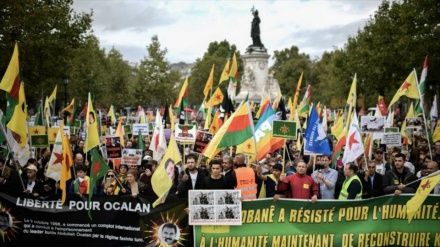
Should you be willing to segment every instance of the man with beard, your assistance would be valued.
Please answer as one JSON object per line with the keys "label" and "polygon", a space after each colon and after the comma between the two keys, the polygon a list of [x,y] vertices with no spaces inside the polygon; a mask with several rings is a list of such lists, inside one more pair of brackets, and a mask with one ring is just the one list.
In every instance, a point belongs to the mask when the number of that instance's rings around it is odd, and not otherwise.
{"label": "man with beard", "polygon": [[338,178],[338,172],[335,170],[329,167],[331,160],[331,156],[327,155],[322,155],[320,158],[320,164],[316,166],[316,170],[312,173],[312,177],[318,185],[320,192],[321,199],[334,199],[335,189],[335,185]]}
{"label": "man with beard", "polygon": [[197,158],[194,154],[190,154],[186,156],[186,164],[183,168],[182,166],[183,172],[182,170],[179,176],[179,180],[177,189],[179,197],[184,197],[184,198],[188,197],[188,191],[190,190],[201,189],[201,185],[203,180],[205,176],[204,174],[205,174],[201,169],[197,168],[197,164],[196,162]]}

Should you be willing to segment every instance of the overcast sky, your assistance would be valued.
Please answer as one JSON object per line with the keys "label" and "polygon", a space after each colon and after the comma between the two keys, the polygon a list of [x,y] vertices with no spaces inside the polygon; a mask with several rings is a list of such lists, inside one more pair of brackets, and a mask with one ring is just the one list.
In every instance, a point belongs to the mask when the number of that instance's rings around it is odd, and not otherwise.
{"label": "overcast sky", "polygon": [[210,42],[227,40],[231,44],[235,44],[243,55],[252,41],[250,34],[251,21],[253,17],[250,10],[254,6],[259,12],[260,19],[261,39],[271,56],[274,50],[282,50],[294,45],[298,47],[300,52],[308,54],[313,58],[320,58],[324,51],[330,51],[337,47],[342,47],[350,35],[355,36],[357,32],[376,11],[382,0],[335,0],[247,1],[237,1],[233,0],[223,1],[188,0],[170,1],[138,0],[74,0],[73,8],[77,12],[88,12],[93,11],[93,22],[92,26],[94,33],[100,40],[100,46],[105,48],[107,53],[113,46],[122,53],[125,60],[136,63],[147,55],[146,46],[151,43],[151,36],[157,35],[162,48],[168,51],[166,58],[170,63],[184,62],[191,63],[202,57]]}

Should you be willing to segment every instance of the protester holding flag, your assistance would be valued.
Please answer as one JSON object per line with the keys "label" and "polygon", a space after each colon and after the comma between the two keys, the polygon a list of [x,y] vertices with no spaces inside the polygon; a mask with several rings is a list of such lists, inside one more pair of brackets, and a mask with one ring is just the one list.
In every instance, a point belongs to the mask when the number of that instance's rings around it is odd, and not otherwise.
{"label": "protester holding flag", "polygon": [[405,185],[417,180],[417,177],[408,170],[404,165],[405,159],[405,155],[399,152],[394,158],[394,164],[392,169],[386,172],[383,183],[384,189],[384,194],[390,194],[394,193],[394,195],[399,195],[402,193],[414,193],[418,185],[417,183],[413,183],[408,186]]}
{"label": "protester holding flag", "polygon": [[90,183],[90,178],[87,174],[87,170],[88,170],[87,166],[80,164],[75,167],[76,175],[76,179],[71,183],[69,191],[69,194],[88,195],[89,193],[89,189],[91,188]]}

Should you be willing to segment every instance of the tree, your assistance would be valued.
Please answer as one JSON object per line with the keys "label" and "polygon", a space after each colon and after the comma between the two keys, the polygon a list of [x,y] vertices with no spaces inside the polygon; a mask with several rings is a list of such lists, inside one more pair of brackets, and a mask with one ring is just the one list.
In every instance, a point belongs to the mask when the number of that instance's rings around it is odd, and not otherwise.
{"label": "tree", "polygon": [[151,43],[147,47],[148,54],[140,63],[136,77],[134,80],[133,88],[134,90],[133,95],[135,100],[135,104],[143,106],[150,105],[158,107],[166,104],[167,99],[175,98],[176,94],[181,89],[175,86],[181,81],[181,76],[179,72],[173,71],[170,70],[170,64],[166,59],[167,49],[161,49],[161,45],[158,36],[154,35],[151,39]]}
{"label": "tree", "polygon": [[[274,63],[270,70],[275,72],[275,77],[279,82],[282,94],[293,97],[294,96],[298,81],[302,72],[304,72],[302,84],[300,89],[305,89],[309,84],[312,85],[311,74],[312,66],[312,62],[308,54],[302,53],[300,55],[298,47],[293,46],[290,48],[286,48],[280,51],[275,51],[272,59],[276,59]],[[301,90],[301,95],[305,90]],[[313,86],[312,87],[312,91],[314,91]]]}
{"label": "tree", "polygon": [[15,41],[19,42],[21,70],[24,81],[26,85],[26,92],[27,102],[30,107],[36,107],[40,99],[43,99],[51,93],[55,85],[61,83],[68,73],[69,69],[68,65],[75,49],[79,47],[85,40],[91,27],[91,13],[77,13],[71,10],[72,0],[58,1],[51,1],[31,0],[25,1],[3,0],[0,3],[0,71],[5,71],[10,59]]}
{"label": "tree", "polygon": [[[356,37],[350,37],[342,52],[346,61],[342,64],[345,67],[335,66],[346,72],[335,75],[341,81],[347,79],[347,73],[351,74],[358,73],[358,93],[364,94],[367,105],[372,106],[376,104],[379,91],[383,89],[388,103],[392,97],[414,67],[420,76],[425,56],[429,55],[429,68],[435,68],[440,62],[440,47],[437,42],[440,38],[439,16],[440,3],[434,0],[406,1],[383,1],[374,16],[370,18],[364,29],[359,30]],[[432,78],[439,78],[440,71],[430,69],[428,75],[428,81],[432,81]],[[432,93],[438,92],[439,86],[433,84],[435,90],[427,90],[427,97],[425,102],[429,102]]]}
{"label": "tree", "polygon": [[[240,61],[240,53],[237,49],[235,45],[230,45],[228,41],[225,40],[220,42],[215,41],[210,43],[207,50],[204,54],[202,58],[198,58],[195,63],[193,67],[191,72],[191,76],[189,82],[189,100],[191,104],[199,105],[203,102],[204,96],[203,91],[209,76],[211,69],[214,63],[214,75],[213,92],[218,85],[220,77],[223,70],[227,61],[231,59],[235,51],[238,65],[238,71],[239,75],[242,74],[243,69],[243,65]],[[222,83],[221,87],[225,93],[225,91],[228,85],[227,83]]]}

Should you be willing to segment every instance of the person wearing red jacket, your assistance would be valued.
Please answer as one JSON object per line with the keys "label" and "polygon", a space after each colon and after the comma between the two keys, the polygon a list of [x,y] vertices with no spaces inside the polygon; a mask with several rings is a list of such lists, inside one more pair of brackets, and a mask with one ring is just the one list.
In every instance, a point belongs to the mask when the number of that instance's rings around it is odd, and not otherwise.
{"label": "person wearing red jacket", "polygon": [[311,176],[306,174],[307,168],[307,164],[303,161],[299,161],[296,168],[297,173],[286,177],[285,178],[283,174],[278,184],[277,192],[283,192],[283,194],[279,194],[277,193],[274,197],[274,201],[276,201],[280,198],[306,199],[310,199],[312,203],[316,202],[318,198],[319,194],[319,190],[317,185]]}

